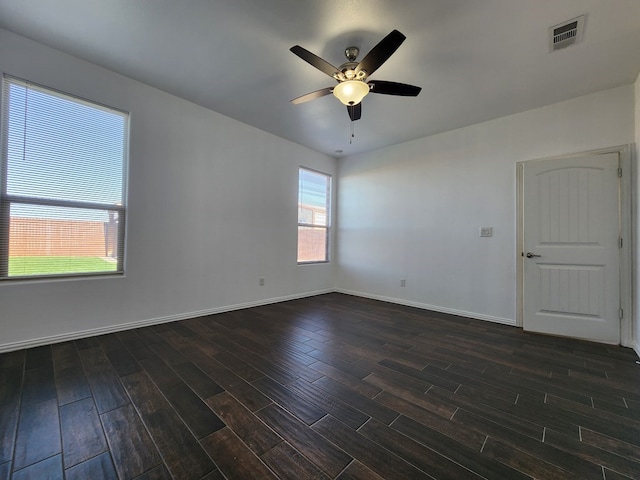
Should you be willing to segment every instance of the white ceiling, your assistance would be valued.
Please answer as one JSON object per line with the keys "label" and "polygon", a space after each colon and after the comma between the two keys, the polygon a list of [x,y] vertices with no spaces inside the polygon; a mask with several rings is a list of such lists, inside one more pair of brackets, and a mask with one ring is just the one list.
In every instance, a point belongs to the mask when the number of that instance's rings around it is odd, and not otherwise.
{"label": "white ceiling", "polygon": [[[640,72],[640,0],[115,0],[0,0],[0,27],[41,42],[176,95],[263,130],[336,157],[366,151],[449,130],[633,82]],[[345,107],[332,95],[296,106],[288,101],[307,92],[334,85],[334,81],[288,51],[296,43],[337,66],[344,62],[344,48],[353,44],[362,50],[359,59],[394,28],[408,37],[399,49],[371,78],[413,84],[424,88],[418,98],[369,95],[362,102],[362,119],[354,123],[355,137],[350,145],[350,122]],[[548,27],[586,13],[584,42],[554,53],[549,52]]]}

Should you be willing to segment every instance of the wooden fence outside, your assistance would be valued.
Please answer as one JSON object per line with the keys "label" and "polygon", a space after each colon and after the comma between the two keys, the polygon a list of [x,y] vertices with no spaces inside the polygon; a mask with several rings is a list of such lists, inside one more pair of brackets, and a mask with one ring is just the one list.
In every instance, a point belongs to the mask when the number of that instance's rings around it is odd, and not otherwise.
{"label": "wooden fence outside", "polygon": [[298,262],[303,262],[324,261],[326,253],[327,238],[326,238],[328,230],[315,228],[299,227],[298,230]]}
{"label": "wooden fence outside", "polygon": [[9,256],[66,256],[79,257],[83,256],[100,257],[115,256],[115,247],[117,240],[117,222],[110,222],[32,218],[10,217]]}

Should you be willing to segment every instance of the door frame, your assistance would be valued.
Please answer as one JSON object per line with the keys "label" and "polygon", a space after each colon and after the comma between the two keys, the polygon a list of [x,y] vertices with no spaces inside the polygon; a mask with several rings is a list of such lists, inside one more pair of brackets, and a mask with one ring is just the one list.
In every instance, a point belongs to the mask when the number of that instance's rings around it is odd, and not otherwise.
{"label": "door frame", "polygon": [[620,235],[623,240],[623,245],[620,249],[620,303],[623,310],[623,317],[620,322],[620,344],[627,347],[633,347],[633,320],[634,316],[633,307],[633,276],[632,253],[633,249],[632,226],[632,180],[634,173],[634,167],[632,163],[631,144],[601,149],[522,161],[516,163],[516,276],[517,283],[516,298],[516,326],[522,328],[524,315],[523,309],[524,269],[524,258],[522,254],[524,250],[523,216],[524,210],[523,193],[524,165],[528,162],[547,160],[560,160],[579,156],[618,153],[622,170],[621,187],[619,192],[620,218]]}

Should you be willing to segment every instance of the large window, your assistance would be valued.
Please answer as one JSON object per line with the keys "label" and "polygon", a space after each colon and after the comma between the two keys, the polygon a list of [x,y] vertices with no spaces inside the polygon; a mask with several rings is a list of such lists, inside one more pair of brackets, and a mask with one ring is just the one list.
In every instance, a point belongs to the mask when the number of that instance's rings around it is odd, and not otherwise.
{"label": "large window", "polygon": [[109,274],[123,273],[126,175],[128,144],[128,114],[17,79],[5,76],[3,83],[2,107],[2,157],[0,165],[0,279]]}
{"label": "large window", "polygon": [[331,181],[331,176],[304,168],[299,168],[298,220],[298,263],[312,263],[329,262],[329,240]]}

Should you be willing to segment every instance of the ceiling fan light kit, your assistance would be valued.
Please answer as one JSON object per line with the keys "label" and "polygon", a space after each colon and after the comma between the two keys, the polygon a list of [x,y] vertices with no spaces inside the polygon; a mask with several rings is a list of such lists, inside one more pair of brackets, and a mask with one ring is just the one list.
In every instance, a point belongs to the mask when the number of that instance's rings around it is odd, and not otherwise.
{"label": "ceiling fan light kit", "polygon": [[333,95],[341,101],[345,106],[352,106],[360,103],[365,96],[369,93],[370,89],[369,85],[360,80],[347,80],[342,82],[341,82],[333,88]]}
{"label": "ceiling fan light kit", "polygon": [[290,101],[295,104],[302,103],[331,94],[340,100],[347,108],[349,116],[352,122],[361,118],[361,102],[368,93],[373,93],[400,96],[416,96],[422,91],[420,87],[401,83],[378,80],[367,81],[368,77],[374,73],[400,46],[406,37],[397,30],[393,30],[375,46],[364,58],[361,62],[355,62],[359,52],[358,47],[352,46],[345,49],[346,62],[339,67],[334,66],[328,62],[298,45],[293,46],[290,51],[302,59],[338,82],[337,86],[329,87],[306,94]]}

